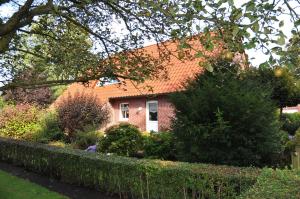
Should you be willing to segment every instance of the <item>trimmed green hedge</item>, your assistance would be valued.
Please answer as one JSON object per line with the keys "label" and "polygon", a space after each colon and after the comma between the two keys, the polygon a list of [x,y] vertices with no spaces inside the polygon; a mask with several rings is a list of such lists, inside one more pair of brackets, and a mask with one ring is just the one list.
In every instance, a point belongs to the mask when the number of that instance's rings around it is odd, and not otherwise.
{"label": "trimmed green hedge", "polygon": [[243,168],[224,166],[220,166],[205,164],[192,164],[179,162],[139,159],[114,156],[109,156],[77,150],[64,149],[40,144],[0,138],[0,157],[2,161],[7,161],[27,168],[36,172],[45,174],[59,178],[63,181],[67,182],[96,188],[103,191],[111,193],[115,193],[132,198],[174,199],[179,198],[204,198],[215,199],[213,198],[231,199],[250,188],[255,183],[260,170],[253,168]]}
{"label": "trimmed green hedge", "polygon": [[296,199],[300,199],[300,171],[294,170],[287,170],[289,169],[282,170],[278,170],[280,169],[275,170],[268,168],[263,169],[261,174],[258,178],[257,183],[250,189],[239,197],[239,199]]}

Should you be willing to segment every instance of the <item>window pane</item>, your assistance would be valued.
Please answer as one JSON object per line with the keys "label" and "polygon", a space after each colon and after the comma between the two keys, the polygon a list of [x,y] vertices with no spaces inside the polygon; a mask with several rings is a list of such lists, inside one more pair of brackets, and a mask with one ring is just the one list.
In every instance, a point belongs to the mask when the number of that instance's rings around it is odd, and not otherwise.
{"label": "window pane", "polygon": [[125,119],[129,118],[129,104],[121,104],[121,116],[124,120]]}
{"label": "window pane", "polygon": [[158,115],[157,110],[158,106],[157,108],[157,103],[149,103],[149,120],[152,121],[157,121]]}

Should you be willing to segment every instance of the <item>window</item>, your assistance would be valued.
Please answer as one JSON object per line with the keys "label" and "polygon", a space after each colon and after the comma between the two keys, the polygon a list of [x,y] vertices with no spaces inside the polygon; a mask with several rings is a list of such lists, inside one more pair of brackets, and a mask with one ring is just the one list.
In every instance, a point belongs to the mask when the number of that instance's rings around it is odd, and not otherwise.
{"label": "window", "polygon": [[127,103],[121,103],[120,106],[120,119],[123,120],[128,120],[129,116],[129,104]]}
{"label": "window", "polygon": [[103,77],[101,78],[100,78],[96,85],[99,87],[106,86],[106,85],[110,85],[120,83],[120,82],[117,78]]}
{"label": "window", "polygon": [[157,121],[158,119],[158,111],[157,102],[149,102],[148,107],[149,105],[149,121]]}

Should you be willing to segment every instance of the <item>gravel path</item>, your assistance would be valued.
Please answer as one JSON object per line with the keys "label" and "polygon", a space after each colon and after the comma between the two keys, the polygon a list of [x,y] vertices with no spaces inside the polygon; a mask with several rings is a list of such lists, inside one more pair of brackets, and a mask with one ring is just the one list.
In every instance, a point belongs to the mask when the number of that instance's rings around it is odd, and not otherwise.
{"label": "gravel path", "polygon": [[96,190],[74,185],[69,184],[61,182],[57,180],[53,179],[31,172],[28,171],[20,167],[17,167],[7,163],[1,162],[0,163],[0,169],[18,177],[23,178],[47,188],[52,191],[57,192],[68,197],[72,199],[117,199],[120,197],[112,196],[108,196]]}

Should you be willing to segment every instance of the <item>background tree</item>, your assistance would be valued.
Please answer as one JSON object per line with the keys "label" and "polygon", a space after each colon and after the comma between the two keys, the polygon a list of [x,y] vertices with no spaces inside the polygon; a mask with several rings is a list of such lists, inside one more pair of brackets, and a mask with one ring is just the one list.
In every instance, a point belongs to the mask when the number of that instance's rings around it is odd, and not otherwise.
{"label": "background tree", "polygon": [[299,57],[300,51],[300,38],[299,34],[295,34],[297,35],[293,35],[286,47],[287,47],[286,50],[284,50],[280,53],[281,57],[281,64],[287,66],[285,67],[289,68],[292,73],[298,78],[300,77],[300,55]]}
{"label": "background tree", "polygon": [[[32,25],[31,29],[48,36],[47,37],[39,35],[39,34],[29,37],[25,34],[21,34],[17,47],[19,51],[11,54],[6,54],[5,63],[2,64],[10,63],[6,67],[9,68],[9,74],[11,78],[11,82],[6,86],[12,88],[16,85],[24,85],[24,87],[36,84],[40,87],[50,82],[57,83],[57,79],[64,83],[69,83],[74,81],[74,79],[83,78],[85,74],[95,74],[95,71],[91,71],[92,67],[90,66],[96,66],[100,63],[97,55],[91,52],[92,43],[89,39],[88,34],[84,32],[79,28],[70,23],[64,24],[57,23],[54,18],[45,16],[40,18],[44,23]],[[31,78],[18,78],[19,74],[25,71],[29,71],[37,75],[32,75]]]}
{"label": "background tree", "polygon": [[[32,88],[28,88],[16,87],[18,88],[13,88],[5,91],[4,95],[3,93],[3,98],[5,101],[9,101],[18,104],[33,104],[41,106],[45,106],[49,104],[53,101],[52,94],[53,96],[52,90],[48,87]],[[41,75],[41,74],[37,75],[34,71],[24,71],[24,72],[20,74],[16,77],[14,81],[30,81],[33,79],[38,79],[42,80],[46,78]]]}
{"label": "background tree", "polygon": [[272,158],[282,150],[280,129],[278,120],[276,114],[276,108],[275,104],[271,99],[271,89],[257,81],[240,78],[238,74],[238,67],[221,61],[218,65],[214,66],[215,70],[213,73],[206,72],[198,76],[195,81],[191,81],[186,87],[185,91],[171,95],[171,101],[175,107],[176,118],[174,120],[172,126],[178,148],[178,159],[185,161],[235,165],[242,166],[256,166],[273,165]]}
{"label": "background tree", "polygon": [[290,72],[289,68],[284,67],[268,68],[264,68],[262,67],[257,69],[253,68],[245,74],[248,78],[259,82],[263,85],[268,85],[272,93],[271,94],[272,99],[280,110],[280,119],[281,117],[283,108],[287,106],[295,106],[300,103],[300,88],[299,81],[296,77],[294,73]]}

